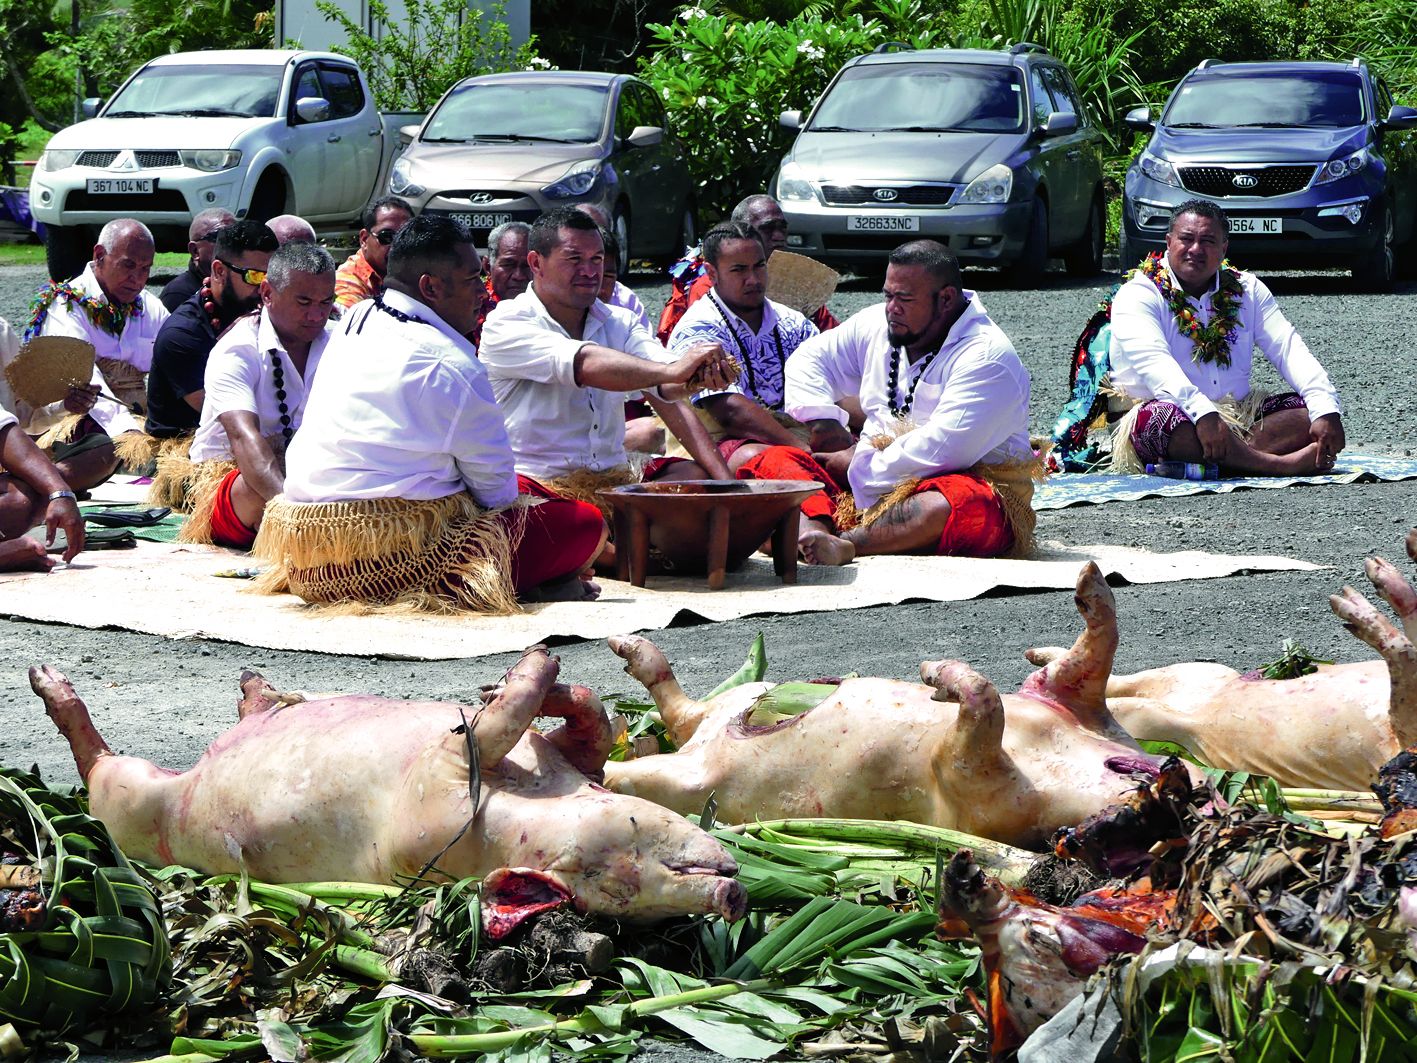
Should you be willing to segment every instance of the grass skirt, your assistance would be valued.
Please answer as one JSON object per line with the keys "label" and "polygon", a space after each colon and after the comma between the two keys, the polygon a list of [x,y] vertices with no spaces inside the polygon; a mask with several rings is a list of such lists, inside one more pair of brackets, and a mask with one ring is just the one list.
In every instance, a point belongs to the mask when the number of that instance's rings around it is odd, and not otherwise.
{"label": "grass skirt", "polygon": [[214,460],[197,463],[186,462],[189,471],[182,483],[185,497],[191,508],[190,515],[183,524],[176,538],[177,542],[188,543],[213,544],[213,538],[211,518],[221,483],[229,473],[238,467],[235,461],[218,461]]}
{"label": "grass skirt", "polygon": [[271,564],[252,589],[258,593],[292,593],[313,604],[347,607],[357,612],[390,608],[423,612],[509,614],[519,612],[512,576],[512,560],[525,522],[481,509],[467,492],[432,500],[377,499],[329,503],[293,503],[278,495],[268,503],[252,553]]}

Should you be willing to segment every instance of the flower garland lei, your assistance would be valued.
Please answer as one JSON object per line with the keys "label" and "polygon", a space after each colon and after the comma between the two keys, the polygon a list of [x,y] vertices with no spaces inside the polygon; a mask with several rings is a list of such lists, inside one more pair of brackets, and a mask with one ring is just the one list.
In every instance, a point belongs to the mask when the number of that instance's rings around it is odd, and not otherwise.
{"label": "flower garland lei", "polygon": [[1201,364],[1217,364],[1223,369],[1231,366],[1230,346],[1237,334],[1243,293],[1239,272],[1226,261],[1221,264],[1217,289],[1211,297],[1212,317],[1207,325],[1201,325],[1184,291],[1174,283],[1168,270],[1163,267],[1161,253],[1152,252],[1136,270],[1152,282],[1170,306],[1180,331],[1194,342],[1192,361]]}
{"label": "flower garland lei", "polygon": [[37,335],[55,301],[61,298],[71,304],[81,307],[91,323],[111,335],[120,336],[129,318],[143,315],[141,298],[129,304],[115,304],[90,295],[68,283],[54,283],[39,290],[29,305],[30,317],[23,336],[27,340]]}

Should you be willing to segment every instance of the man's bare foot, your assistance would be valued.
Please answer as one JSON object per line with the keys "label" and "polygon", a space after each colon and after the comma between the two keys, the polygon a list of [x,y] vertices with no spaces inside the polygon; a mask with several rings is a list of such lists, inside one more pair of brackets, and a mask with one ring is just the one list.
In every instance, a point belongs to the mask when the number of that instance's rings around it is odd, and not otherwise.
{"label": "man's bare foot", "polygon": [[43,545],[34,539],[27,537],[21,537],[13,540],[0,541],[0,572],[9,571],[32,571],[49,572],[57,562],[48,556]]}
{"label": "man's bare foot", "polygon": [[574,575],[562,579],[550,581],[522,594],[520,600],[527,603],[539,603],[565,601],[592,601],[599,597],[601,589],[598,584],[579,575]]}
{"label": "man's bare foot", "polygon": [[1316,442],[1290,453],[1278,457],[1281,465],[1289,470],[1291,475],[1312,475],[1318,473],[1327,473],[1332,471],[1333,466],[1320,467],[1319,446]]}
{"label": "man's bare foot", "polygon": [[839,566],[850,563],[855,557],[856,547],[847,540],[818,529],[810,529],[801,533],[798,540],[798,551],[800,559],[806,563],[816,565]]}

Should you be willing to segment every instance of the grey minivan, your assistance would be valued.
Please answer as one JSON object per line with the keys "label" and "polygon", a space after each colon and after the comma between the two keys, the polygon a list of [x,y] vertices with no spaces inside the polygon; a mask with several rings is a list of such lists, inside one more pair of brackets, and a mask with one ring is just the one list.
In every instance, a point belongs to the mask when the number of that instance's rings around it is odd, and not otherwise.
{"label": "grey minivan", "polygon": [[915,236],[946,242],[962,262],[1006,267],[1017,281],[1035,282],[1053,256],[1062,256],[1070,272],[1089,274],[1100,271],[1105,225],[1101,134],[1085,111],[1068,70],[1037,44],[1023,43],[1001,51],[962,49],[914,50],[902,45],[884,45],[845,64],[804,121],[801,111],[784,111],[781,123],[800,132],[775,176],[774,191],[790,224],[789,247],[812,257],[859,267],[880,266],[893,248]]}

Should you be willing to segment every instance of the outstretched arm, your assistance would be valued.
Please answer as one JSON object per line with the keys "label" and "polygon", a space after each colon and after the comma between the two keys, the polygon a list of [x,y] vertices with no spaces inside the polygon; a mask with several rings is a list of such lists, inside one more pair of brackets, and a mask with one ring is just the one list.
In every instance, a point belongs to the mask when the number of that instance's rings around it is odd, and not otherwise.
{"label": "outstretched arm", "polygon": [[698,417],[685,403],[661,400],[647,393],[645,398],[696,463],[713,479],[730,480],[734,478],[716,445]]}

